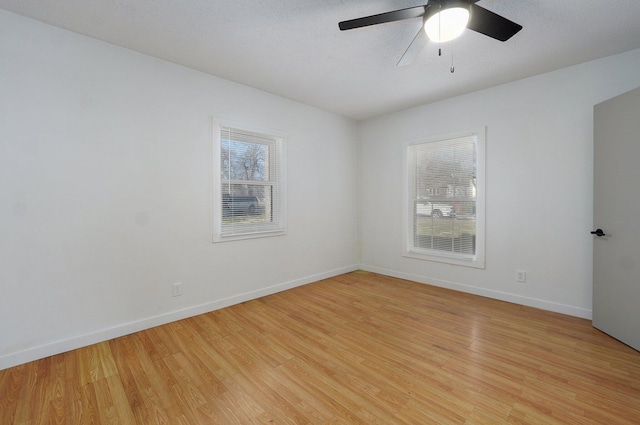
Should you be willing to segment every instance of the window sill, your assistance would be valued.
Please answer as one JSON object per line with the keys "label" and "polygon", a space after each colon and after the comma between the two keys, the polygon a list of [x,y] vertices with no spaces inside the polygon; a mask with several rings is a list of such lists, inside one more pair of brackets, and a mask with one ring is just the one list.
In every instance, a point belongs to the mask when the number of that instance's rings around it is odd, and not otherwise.
{"label": "window sill", "polygon": [[281,230],[263,231],[231,234],[227,234],[221,235],[219,234],[215,234],[213,240],[214,243],[225,242],[240,240],[255,239],[260,238],[280,236],[286,235],[286,230],[282,229]]}
{"label": "window sill", "polygon": [[449,254],[445,252],[441,252],[409,250],[405,250],[402,255],[403,257],[427,261],[437,262],[461,266],[481,269],[485,269],[484,259],[476,256],[466,256],[453,254]]}

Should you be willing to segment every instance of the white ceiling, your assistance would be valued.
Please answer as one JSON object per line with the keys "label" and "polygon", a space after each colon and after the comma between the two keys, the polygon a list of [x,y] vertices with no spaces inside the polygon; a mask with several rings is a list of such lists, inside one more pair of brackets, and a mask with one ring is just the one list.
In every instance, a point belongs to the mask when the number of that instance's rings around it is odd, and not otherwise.
{"label": "white ceiling", "polygon": [[[338,28],[339,21],[425,4],[427,0],[0,0],[0,8],[262,90],[359,120],[393,112],[626,51],[640,48],[640,0],[479,0],[479,5],[523,25],[523,30],[504,43],[468,30],[456,41],[443,45],[443,56],[438,58],[436,45],[429,44],[411,65],[396,68],[397,62],[421,26],[419,18],[341,32]],[[455,74],[450,72],[453,51]]]}

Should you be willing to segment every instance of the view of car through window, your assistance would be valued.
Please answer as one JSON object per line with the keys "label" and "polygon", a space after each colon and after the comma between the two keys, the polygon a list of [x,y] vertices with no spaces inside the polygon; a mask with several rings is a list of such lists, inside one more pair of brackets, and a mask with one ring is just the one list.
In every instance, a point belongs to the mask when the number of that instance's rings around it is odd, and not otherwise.
{"label": "view of car through window", "polygon": [[254,216],[263,215],[265,211],[265,201],[255,196],[247,196],[227,194],[223,194],[222,204],[223,208],[223,216],[225,217]]}
{"label": "view of car through window", "polygon": [[445,217],[455,217],[455,212],[454,207],[450,204],[441,203],[428,201],[429,200],[418,200],[416,203],[416,215],[431,216],[436,218]]}

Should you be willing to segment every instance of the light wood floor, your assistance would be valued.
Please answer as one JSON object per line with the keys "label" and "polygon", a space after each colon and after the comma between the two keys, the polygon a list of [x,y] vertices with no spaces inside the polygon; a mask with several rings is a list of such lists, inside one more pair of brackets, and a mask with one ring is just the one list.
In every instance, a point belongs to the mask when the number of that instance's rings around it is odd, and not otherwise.
{"label": "light wood floor", "polygon": [[232,307],[12,368],[0,372],[0,424],[359,424],[640,424],[640,353],[592,328],[589,321],[364,272],[354,272]]}

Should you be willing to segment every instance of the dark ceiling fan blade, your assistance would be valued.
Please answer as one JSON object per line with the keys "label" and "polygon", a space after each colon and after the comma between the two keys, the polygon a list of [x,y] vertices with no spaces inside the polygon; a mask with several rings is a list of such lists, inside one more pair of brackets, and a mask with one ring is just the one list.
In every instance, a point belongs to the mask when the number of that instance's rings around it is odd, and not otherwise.
{"label": "dark ceiling fan blade", "polygon": [[467,28],[504,42],[510,38],[523,28],[522,26],[490,11],[474,4],[470,4],[470,19],[467,25]]}
{"label": "dark ceiling fan blade", "polygon": [[415,58],[420,52],[428,42],[428,37],[426,33],[422,27],[421,27],[411,43],[397,64],[397,66],[404,66],[412,63]]}
{"label": "dark ceiling fan blade", "polygon": [[425,6],[419,6],[393,11],[355,19],[340,22],[339,25],[340,30],[346,30],[384,23],[420,17],[424,15],[425,11]]}

